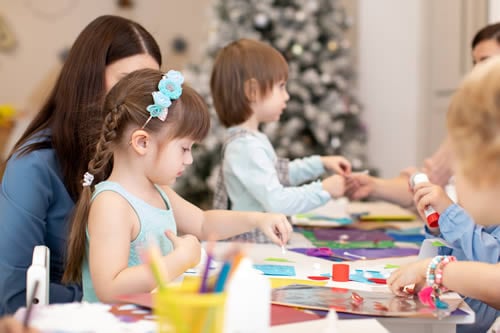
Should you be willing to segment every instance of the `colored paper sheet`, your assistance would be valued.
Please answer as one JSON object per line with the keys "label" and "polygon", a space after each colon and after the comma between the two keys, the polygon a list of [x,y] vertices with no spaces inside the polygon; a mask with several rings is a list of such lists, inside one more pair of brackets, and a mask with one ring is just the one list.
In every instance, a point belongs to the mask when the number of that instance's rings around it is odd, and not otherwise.
{"label": "colored paper sheet", "polygon": [[[408,256],[417,255],[420,249],[410,248],[369,248],[367,249],[349,249],[348,253],[357,256],[364,257],[367,259],[374,259],[396,257],[401,257]],[[289,250],[300,253],[323,258],[334,260],[337,258],[340,258],[346,260],[358,260],[358,258],[344,254],[345,250],[343,249],[338,249],[334,248],[330,249],[334,256],[324,256],[319,253],[316,256],[310,249],[306,248],[290,248]]]}
{"label": "colored paper sheet", "polygon": [[376,242],[374,241],[352,241],[348,242],[330,241],[317,240],[314,234],[314,231],[302,228],[296,228],[296,231],[302,233],[314,246],[319,247],[324,247],[344,249],[365,248],[390,248],[394,247],[394,241],[390,240],[384,240]]}
{"label": "colored paper sheet", "polygon": [[270,280],[271,284],[271,288],[276,288],[294,284],[300,284],[315,285],[319,286],[326,285],[328,281],[322,281],[306,280],[291,278],[272,278],[271,276]]}
{"label": "colored paper sheet", "polygon": [[291,263],[295,262],[288,259],[284,258],[271,257],[267,257],[269,258],[265,258],[264,261],[277,262],[293,262]]}
{"label": "colored paper sheet", "polygon": [[287,306],[271,304],[271,326],[287,324],[301,322],[320,319],[322,317],[317,314]]}
{"label": "colored paper sheet", "polygon": [[294,266],[284,265],[274,265],[268,264],[270,265],[254,265],[254,268],[261,271],[266,275],[275,276],[295,276],[296,274]]}
{"label": "colored paper sheet", "polygon": [[387,240],[390,241],[394,239],[389,236],[384,232],[379,230],[369,230],[371,231],[352,229],[341,228],[331,229],[318,228],[314,230],[314,234],[317,240],[322,241],[324,240],[329,241],[343,241],[347,242],[360,241],[383,241]]}

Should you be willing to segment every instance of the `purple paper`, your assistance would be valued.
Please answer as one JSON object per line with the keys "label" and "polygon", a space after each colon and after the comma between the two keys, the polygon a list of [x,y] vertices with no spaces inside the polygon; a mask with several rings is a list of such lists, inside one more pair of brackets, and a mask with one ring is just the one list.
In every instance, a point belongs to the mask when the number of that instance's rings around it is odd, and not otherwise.
{"label": "purple paper", "polygon": [[[420,249],[412,248],[370,248],[366,249],[330,249],[334,255],[348,259],[352,260],[356,260],[355,258],[351,258],[343,254],[347,251],[350,255],[351,254],[364,257],[367,259],[374,259],[394,257],[401,257],[408,256],[417,255]],[[288,250],[300,253],[315,256],[317,255],[311,254],[310,248],[292,248]],[[322,256],[320,251],[316,257],[320,257],[328,259],[328,257]],[[335,259],[335,256],[330,258]]]}
{"label": "purple paper", "polygon": [[356,229],[336,228],[318,228],[314,230],[314,235],[318,241],[381,241],[391,241],[394,239],[383,231],[377,230],[360,230]]}

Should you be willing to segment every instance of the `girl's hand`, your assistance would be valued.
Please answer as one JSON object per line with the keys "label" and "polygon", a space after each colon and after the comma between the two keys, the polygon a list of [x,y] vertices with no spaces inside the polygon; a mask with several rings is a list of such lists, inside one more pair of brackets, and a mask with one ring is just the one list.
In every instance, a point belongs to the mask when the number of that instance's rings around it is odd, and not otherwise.
{"label": "girl's hand", "polygon": [[345,183],[346,187],[345,191],[345,195],[351,200],[357,200],[365,198],[371,195],[375,188],[375,178],[367,174],[363,173],[353,173],[345,178]]}
{"label": "girl's hand", "polygon": [[40,332],[37,330],[32,328],[26,329],[24,328],[23,324],[18,321],[12,317],[8,316],[1,319],[0,320],[0,332],[5,333],[31,333]]}
{"label": "girl's hand", "polygon": [[175,251],[179,251],[183,256],[183,260],[187,267],[191,268],[195,266],[200,262],[201,256],[201,244],[195,236],[191,235],[184,235],[180,237],[176,236],[172,231],[169,230],[164,233],[169,239],[172,243]]}
{"label": "girl's hand", "polygon": [[420,260],[404,266],[393,272],[387,280],[387,284],[390,290],[395,294],[399,296],[407,296],[410,292],[409,290],[404,290],[404,287],[410,285],[415,284],[415,288],[411,292],[416,292],[421,289],[424,285],[426,280],[426,271],[431,259]]}
{"label": "girl's hand", "polygon": [[425,222],[425,215],[424,211],[427,206],[432,206],[437,213],[442,214],[453,202],[447,195],[442,187],[428,182],[422,183],[416,185],[414,189],[414,199],[415,205],[421,217]]}
{"label": "girl's hand", "polygon": [[285,215],[281,214],[269,213],[260,213],[261,216],[257,218],[256,224],[259,229],[268,237],[275,243],[282,246],[286,245],[293,231],[293,230]]}
{"label": "girl's hand", "polygon": [[324,179],[322,182],[322,186],[324,190],[328,192],[332,198],[338,198],[344,195],[345,187],[345,178],[342,176],[338,175],[334,175]]}
{"label": "girl's hand", "polygon": [[325,169],[335,172],[340,175],[345,176],[350,174],[351,172],[351,165],[349,161],[343,157],[341,156],[322,156],[321,160]]}

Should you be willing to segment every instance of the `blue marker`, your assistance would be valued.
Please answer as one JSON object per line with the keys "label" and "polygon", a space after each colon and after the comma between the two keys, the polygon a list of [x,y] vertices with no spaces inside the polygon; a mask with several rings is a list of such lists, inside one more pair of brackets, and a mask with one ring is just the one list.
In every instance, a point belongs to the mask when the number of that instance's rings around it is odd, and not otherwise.
{"label": "blue marker", "polygon": [[214,292],[221,292],[224,290],[225,284],[229,274],[231,268],[231,264],[230,261],[225,261],[220,271],[217,279],[215,283]]}

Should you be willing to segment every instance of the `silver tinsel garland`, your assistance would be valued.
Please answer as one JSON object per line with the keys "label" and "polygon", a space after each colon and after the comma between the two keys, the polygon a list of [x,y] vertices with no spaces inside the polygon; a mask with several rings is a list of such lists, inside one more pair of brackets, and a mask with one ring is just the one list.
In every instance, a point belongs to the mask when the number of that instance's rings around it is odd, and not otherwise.
{"label": "silver tinsel garland", "polygon": [[209,87],[209,81],[215,52],[230,42],[240,38],[251,38],[266,41],[283,53],[289,63],[289,75],[288,88],[290,99],[279,123],[262,125],[262,130],[269,136],[279,156],[293,158],[314,154],[327,155],[332,154],[346,156],[357,170],[366,168],[365,144],[366,140],[366,130],[360,119],[361,108],[353,86],[355,74],[351,61],[351,46],[345,35],[352,22],[339,0],[218,0],[213,9],[212,26],[206,47],[206,56],[200,64],[191,66],[185,72],[187,81],[205,97],[212,114],[212,128],[206,140],[194,149],[194,163],[176,185],[176,189],[191,202],[209,208],[214,180],[220,159],[221,143],[225,130],[219,123],[212,105]]}

